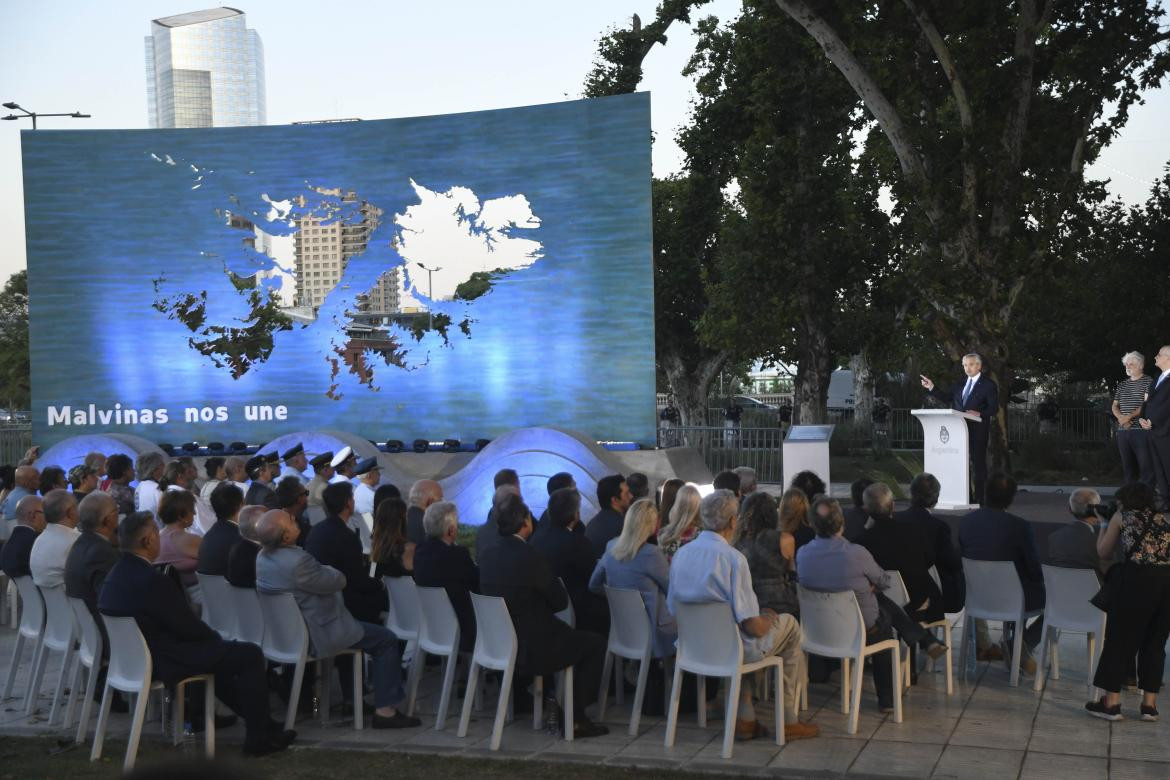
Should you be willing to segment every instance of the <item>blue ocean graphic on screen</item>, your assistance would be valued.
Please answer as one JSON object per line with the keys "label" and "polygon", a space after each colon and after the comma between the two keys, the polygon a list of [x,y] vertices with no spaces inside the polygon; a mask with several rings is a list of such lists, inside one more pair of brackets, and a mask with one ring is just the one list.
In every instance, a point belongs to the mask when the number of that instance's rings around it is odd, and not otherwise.
{"label": "blue ocean graphic on screen", "polygon": [[126,131],[39,131],[22,133],[29,271],[34,436],[42,447],[76,434],[131,432],[155,441],[266,441],[288,432],[329,428],[350,431],[375,441],[456,438],[468,442],[531,425],[564,426],[600,440],[655,441],[649,94],[644,93],[529,107],[420,118],[265,127]]}

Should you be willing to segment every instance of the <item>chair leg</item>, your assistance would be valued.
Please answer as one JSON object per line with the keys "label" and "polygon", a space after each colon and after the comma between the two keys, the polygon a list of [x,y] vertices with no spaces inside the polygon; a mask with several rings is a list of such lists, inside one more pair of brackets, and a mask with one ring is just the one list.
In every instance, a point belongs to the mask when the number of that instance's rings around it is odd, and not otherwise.
{"label": "chair leg", "polygon": [[96,687],[100,657],[95,657],[94,666],[87,668],[87,682],[83,698],[76,740],[76,744],[83,744],[87,734],[93,699]]}
{"label": "chair leg", "polygon": [[727,690],[727,697],[724,716],[724,731],[721,758],[726,759],[731,759],[735,733],[735,727],[742,676],[737,672],[731,676]]}
{"label": "chair leg", "polygon": [[542,675],[534,675],[532,687],[533,691],[533,730],[539,730],[543,724],[543,702],[544,696]]}
{"label": "chair leg", "polygon": [[1059,642],[1061,633],[1059,628],[1053,629],[1052,656],[1052,680],[1060,680]]}
{"label": "chair leg", "polygon": [[416,651],[412,660],[408,675],[408,681],[407,688],[408,692],[407,707],[407,715],[413,716],[415,708],[418,687],[424,666],[427,653],[419,647]]}
{"label": "chair leg", "polygon": [[80,649],[76,654],[73,669],[73,673],[70,680],[69,691],[64,717],[63,727],[68,730],[72,725],[77,703],[82,694],[80,687],[81,677],[83,664]]}
{"label": "chair leg", "polygon": [[48,723],[50,726],[57,721],[57,716],[61,711],[62,704],[65,694],[66,684],[71,674],[73,655],[74,655],[71,641],[62,657],[61,668],[57,684],[54,691]]}
{"label": "chair leg", "polygon": [[304,674],[305,662],[306,661],[302,660],[295,665],[294,670],[293,679],[291,684],[288,705],[284,726],[284,730],[290,730],[294,728]]}
{"label": "chair leg", "polygon": [[891,653],[892,659],[892,668],[894,684],[894,707],[895,723],[903,723],[903,692],[904,688],[902,684],[903,672],[908,680],[909,674],[908,668],[904,670],[898,653]]}
{"label": "chair leg", "polygon": [[514,665],[510,663],[502,675],[499,700],[490,743],[490,750],[499,751],[505,719],[514,676]]}
{"label": "chair leg", "polygon": [[1013,643],[1013,653],[1010,678],[1009,683],[1011,687],[1017,687],[1019,679],[1021,664],[1021,654],[1023,642],[1024,624],[1024,619],[1022,614],[1015,624]]}
{"label": "chair leg", "polygon": [[205,681],[204,686],[205,749],[208,760],[213,760],[215,756],[215,697],[214,676],[209,675]]}
{"label": "chair leg", "polygon": [[2,697],[0,695],[0,701],[7,700],[11,694],[24,649],[25,639],[24,635],[18,631],[14,651],[10,664],[9,669]]}
{"label": "chair leg", "polygon": [[573,666],[568,666],[561,672],[563,689],[562,700],[564,739],[569,742],[573,741],[575,728],[574,717]]}
{"label": "chair leg", "polygon": [[113,692],[108,682],[105,686],[97,723],[95,728],[94,741],[91,749],[90,762],[99,760],[101,756],[106,728],[108,721]]}
{"label": "chair leg", "polygon": [[[785,713],[784,698],[785,690],[784,685],[783,658],[775,668],[775,700],[774,707],[775,741],[777,745],[781,746],[785,745]],[[798,702],[800,697],[794,695],[794,700]],[[766,687],[766,674],[764,683]]]}
{"label": "chair leg", "polygon": [[1036,693],[1042,690],[1049,670],[1052,666],[1050,662],[1050,655],[1052,651],[1051,642],[1051,628],[1045,625],[1041,640],[1039,657],[1037,660],[1037,668],[1033,685],[1033,689]]}
{"label": "chair leg", "polygon": [[317,678],[317,684],[319,688],[319,698],[322,726],[326,726],[331,712],[332,677],[334,666],[332,657],[317,662],[318,673]]}
{"label": "chair leg", "polygon": [[706,687],[705,678],[701,675],[696,674],[697,696],[696,694],[697,712],[697,719],[699,728],[705,728],[707,724],[707,708]]}
{"label": "chair leg", "polygon": [[1089,700],[1095,699],[1093,682],[1095,671],[1095,634],[1089,631],[1086,635],[1087,649],[1087,678],[1086,682],[1087,694]]}
{"label": "chair leg", "polygon": [[669,704],[667,711],[668,718],[664,743],[664,747],[669,748],[674,746],[677,727],[679,706],[682,682],[682,670],[676,660],[671,688]]}
{"label": "chair leg", "polygon": [[639,667],[637,687],[636,688],[628,732],[630,736],[637,736],[641,713],[647,684],[648,674],[651,663],[651,658],[648,655],[641,660]]}
{"label": "chair leg", "polygon": [[[856,734],[859,720],[859,714],[864,665],[864,656],[859,656],[853,660],[853,673],[849,722],[849,734]],[[895,680],[894,685],[895,693],[901,694],[897,686],[899,681]]]}
{"label": "chair leg", "polygon": [[364,709],[362,679],[365,654],[360,651],[354,654],[352,666],[353,677],[354,727],[358,732],[364,729]]}
{"label": "chair leg", "polygon": [[971,632],[973,628],[974,620],[968,616],[964,620],[962,630],[962,634],[960,654],[960,664],[962,671],[962,677],[965,682],[968,678],[968,666],[970,647],[972,640]]}
{"label": "chair leg", "polygon": [[948,696],[953,695],[953,639],[951,627],[949,623],[942,627],[942,632],[946,646],[945,661],[946,683],[946,692]]}
{"label": "chair leg", "polygon": [[174,716],[172,726],[172,745],[179,745],[186,727],[185,712],[185,692],[186,684],[181,682],[176,687],[174,697],[175,701],[174,712]]}
{"label": "chair leg", "polygon": [[851,659],[846,657],[840,660],[841,708],[842,714],[848,715],[850,711],[851,687],[851,674],[850,669]]}
{"label": "chair leg", "polygon": [[37,701],[39,699],[44,669],[47,663],[48,650],[42,641],[38,643],[34,657],[34,661],[26,693],[25,708],[25,716],[31,716],[35,710]]}
{"label": "chair leg", "polygon": [[457,647],[446,659],[444,669],[443,683],[438,710],[436,717],[435,730],[440,730],[444,728],[450,701],[454,687],[454,680],[458,657]]}
{"label": "chair leg", "polygon": [[624,674],[625,664],[625,659],[619,656],[615,656],[615,701],[619,706],[624,705],[624,692],[625,678]]}
{"label": "chair leg", "polygon": [[[145,719],[146,704],[149,697],[149,680],[146,685],[136,696],[135,707],[123,768],[126,773],[134,767]],[[103,709],[108,712],[108,703],[103,700]],[[110,691],[107,685],[107,697]]]}
{"label": "chair leg", "polygon": [[614,664],[614,655],[607,650],[604,660],[597,703],[598,721],[604,721],[608,690],[611,679],[612,671]]}
{"label": "chair leg", "polygon": [[457,737],[465,737],[468,729],[472,709],[478,688],[479,666],[473,659],[469,665],[468,677],[460,720],[457,730]]}

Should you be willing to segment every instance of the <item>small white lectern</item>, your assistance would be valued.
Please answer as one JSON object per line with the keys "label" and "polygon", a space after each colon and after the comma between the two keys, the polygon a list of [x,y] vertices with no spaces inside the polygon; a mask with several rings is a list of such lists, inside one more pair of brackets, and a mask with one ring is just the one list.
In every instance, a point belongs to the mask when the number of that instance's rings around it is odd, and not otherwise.
{"label": "small white lectern", "polygon": [[831,424],[823,425],[801,425],[791,426],[783,442],[782,449],[784,486],[790,485],[794,476],[801,471],[812,471],[825,482],[827,490],[830,484],[830,461],[829,442],[835,426]]}
{"label": "small white lectern", "polygon": [[963,510],[977,508],[969,500],[970,459],[967,420],[978,422],[981,418],[976,414],[947,409],[916,409],[910,413],[918,419],[924,430],[924,470],[939,479],[941,489],[937,507],[941,509]]}

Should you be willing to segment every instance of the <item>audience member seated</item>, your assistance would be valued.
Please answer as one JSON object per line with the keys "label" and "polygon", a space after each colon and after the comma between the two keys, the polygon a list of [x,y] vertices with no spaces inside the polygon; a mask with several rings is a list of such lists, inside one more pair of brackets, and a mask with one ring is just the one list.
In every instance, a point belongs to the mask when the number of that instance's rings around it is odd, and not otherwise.
{"label": "audience member seated", "polygon": [[275,465],[267,455],[256,454],[246,462],[246,472],[251,481],[245,495],[245,504],[275,507],[274,492],[271,484]]}
{"label": "audience member seated", "polygon": [[[458,512],[455,504],[450,502],[438,502],[428,507],[424,515],[424,527],[428,538],[413,551],[413,578],[418,586],[445,588],[459,623],[461,651],[470,652],[474,649],[476,630],[475,616],[469,593],[479,592],[479,570],[467,549],[456,542],[458,531]],[[404,517],[406,508],[401,499],[386,499],[385,505],[393,503],[402,507],[402,512],[394,511]]]}
{"label": "audience member seated", "polygon": [[289,477],[294,477],[304,486],[308,481],[304,476],[304,472],[308,465],[308,460],[302,443],[298,443],[281,454],[280,458],[284,465],[280,469],[276,479],[283,479]]}
{"label": "audience member seated", "polygon": [[[567,472],[558,472],[547,479],[546,486],[547,495],[550,496],[556,491],[563,488],[577,488],[575,480],[571,474]],[[547,507],[537,522],[536,527],[537,532],[547,522],[548,516]],[[574,530],[574,532],[583,536],[585,528],[583,523],[579,523]],[[493,535],[498,537],[498,533]]]}
{"label": "audience member seated", "polygon": [[391,483],[384,483],[378,486],[374,496],[374,511],[376,512],[378,506],[385,500],[389,498],[396,498],[401,499],[401,493],[398,487]]}
{"label": "audience member seated", "polygon": [[76,501],[80,504],[85,497],[96,490],[99,482],[99,478],[97,472],[84,464],[80,464],[70,469],[68,473],[68,482]]}
{"label": "audience member seated", "polygon": [[716,475],[713,482],[713,490],[727,490],[733,492],[738,499],[741,495],[740,490],[741,487],[739,474],[731,470],[724,470]]}
{"label": "audience member seated", "polygon": [[330,479],[330,484],[345,482],[351,482],[354,475],[354,470],[357,462],[357,458],[350,447],[346,446],[339,450],[330,463],[334,471],[333,475]]}
{"label": "audience member seated", "polygon": [[358,480],[354,493],[356,514],[373,514],[375,506],[375,492],[381,480],[381,474],[376,458],[367,458],[359,462],[355,467],[355,475]]}
{"label": "audience member seated", "polygon": [[241,489],[246,496],[249,488],[247,472],[247,461],[243,458],[236,456],[231,456],[225,462],[225,468],[226,480],[231,482]]}
{"label": "audience member seated", "polygon": [[319,454],[309,461],[314,470],[314,476],[309,482],[308,487],[309,495],[307,503],[308,507],[323,507],[322,495],[325,487],[329,484],[335,472],[331,462],[334,456],[332,450]]}
{"label": "audience member seated", "polygon": [[423,526],[423,517],[427,507],[443,499],[442,487],[435,480],[423,479],[415,482],[410,489],[408,499],[409,506],[407,516],[407,535],[410,541],[417,545],[425,541],[426,535]]}
{"label": "audience member seated", "polygon": [[[481,560],[486,551],[498,543],[500,536],[496,522],[496,515],[499,505],[509,496],[520,497],[519,486],[505,482],[496,487],[492,501],[492,507],[484,524],[477,530],[475,538],[476,559]],[[497,474],[497,479],[501,476]]]}
{"label": "audience member seated", "polygon": [[[670,567],[667,607],[677,617],[679,603],[723,602],[729,605],[741,632],[744,660],[749,662],[773,655],[783,657],[784,687],[784,704],[791,716],[786,718],[785,737],[790,740],[816,736],[819,732],[818,726],[798,722],[797,689],[804,676],[804,656],[801,649],[802,633],[798,622],[792,614],[778,614],[768,609],[761,610],[752,587],[752,579],[747,559],[730,544],[737,531],[738,499],[733,491],[726,489],[717,489],[701,501],[700,513],[703,530],[693,541],[678,551]],[[756,718],[753,702],[754,677],[744,681],[736,716],[735,732],[738,739],[751,739],[766,736],[768,731]]]}
{"label": "audience member seated", "polygon": [[[1045,602],[1044,582],[1033,530],[1030,524],[1022,518],[1006,511],[1013,501],[1017,487],[1015,480],[1008,474],[998,471],[989,475],[984,490],[984,501],[982,507],[965,515],[959,523],[959,546],[963,557],[974,560],[1012,562],[1019,576],[1025,599],[1025,611],[1042,610]],[[1035,674],[1036,663],[1031,653],[1040,641],[1043,629],[1042,618],[1037,618],[1024,630],[1023,641],[1025,646],[1021,666],[1028,674]],[[1007,664],[1011,665],[1009,636],[1014,626],[1008,622],[1000,649]]]}
{"label": "audience member seated", "polygon": [[388,596],[380,580],[369,576],[368,567],[364,562],[360,537],[347,525],[354,509],[353,486],[348,481],[329,485],[322,494],[327,514],[326,519],[312,527],[304,549],[322,564],[338,570],[344,577],[344,589],[342,593],[347,610],[360,622],[375,624],[380,622],[381,613],[388,611]]}
{"label": "audience member seated", "polygon": [[0,550],[0,569],[11,579],[23,576],[31,576],[30,558],[33,547],[38,537],[46,527],[45,514],[42,507],[43,498],[27,493],[14,505],[15,524],[8,539]]}
{"label": "audience member seated", "polygon": [[[294,476],[287,476],[281,478],[275,486],[270,502],[271,508],[281,509],[289,514],[294,520],[301,532],[297,542],[299,547],[305,545],[312,526],[306,515],[309,493],[308,489],[304,481],[298,479]],[[352,531],[359,532],[357,524],[361,522],[360,518],[351,517],[349,524]]]}
{"label": "audience member seated", "polygon": [[[790,488],[800,489],[811,504],[818,495],[828,495],[828,488],[822,479],[813,472],[807,470],[796,473],[791,482]],[[796,545],[798,549],[812,540],[817,535],[811,524],[814,520],[810,517],[808,521],[793,532],[796,540]]]}
{"label": "audience member seated", "polygon": [[46,526],[34,542],[30,555],[30,572],[34,583],[41,588],[60,587],[64,582],[64,566],[69,552],[79,535],[76,526],[78,521],[77,504],[72,495],[64,489],[54,489],[44,496],[42,504]]}
{"label": "audience member seated", "polygon": [[225,457],[219,456],[213,456],[206,459],[204,466],[206,478],[199,491],[199,497],[210,505],[212,493],[217,486],[226,479]]}
{"label": "audience member seated", "polygon": [[744,556],[748,563],[754,593],[760,606],[777,613],[799,616],[799,603],[795,578],[795,543],[791,534],[782,534],[779,527],[779,511],[777,501],[766,492],[756,491],[744,498],[738,523],[738,537],[734,545]]}
{"label": "audience member seated", "polygon": [[619,535],[624,523],[624,515],[631,502],[631,494],[624,478],[619,474],[603,477],[598,481],[596,493],[600,510],[588,523],[585,530],[585,536],[590,542],[595,560],[603,554],[609,541]]}
{"label": "audience member seated", "polygon": [[607,600],[590,591],[590,579],[596,562],[591,544],[585,536],[575,533],[575,529],[580,523],[581,494],[574,488],[564,488],[553,493],[549,498],[546,524],[532,535],[529,544],[543,554],[553,576],[563,582],[574,608],[577,628],[608,636],[610,622]]}
{"label": "audience member seated", "polygon": [[659,530],[659,516],[649,499],[634,501],[627,513],[622,533],[610,542],[605,553],[593,569],[589,582],[590,589],[604,599],[604,585],[614,588],[637,590],[641,596],[654,631],[652,654],[658,658],[670,657],[675,651],[674,644],[677,638],[677,625],[666,604],[669,585],[669,564],[661,548],[647,541]]}
{"label": "audience member seated", "polygon": [[108,492],[115,502],[119,515],[123,517],[135,512],[135,490],[129,486],[135,475],[132,462],[128,455],[117,453],[108,458],[106,466],[109,481]]}
{"label": "audience member seated", "polygon": [[162,479],[166,464],[164,456],[161,452],[152,451],[143,454],[138,457],[135,468],[138,485],[135,489],[135,511],[148,511],[152,513],[157,513],[157,506],[160,495],[159,480]]}
{"label": "audience member seated", "polygon": [[649,479],[646,475],[640,472],[631,472],[626,478],[626,483],[631,496],[631,502],[644,498],[649,497],[651,491]]}
{"label": "audience member seated", "polygon": [[256,585],[256,559],[261,547],[256,529],[260,518],[268,511],[266,507],[255,505],[246,505],[240,511],[238,518],[239,538],[233,545],[229,553],[227,570],[225,575],[229,584],[236,587],[254,589]]}
{"label": "audience member seated", "polygon": [[157,514],[162,526],[160,533],[160,549],[155,562],[159,565],[171,565],[192,602],[196,604],[202,604],[202,596],[195,573],[202,537],[189,530],[195,522],[195,495],[185,489],[175,490],[165,490],[159,500]]}
{"label": "audience member seated", "polygon": [[1154,490],[1146,483],[1134,482],[1124,486],[1115,494],[1121,508],[1110,520],[1098,543],[1098,553],[1101,559],[1112,559],[1120,541],[1121,562],[1109,578],[1107,617],[1104,642],[1092,684],[1106,693],[1101,699],[1086,703],[1085,709],[1092,715],[1110,720],[1121,720],[1120,691],[1136,653],[1137,659],[1137,682],[1143,696],[1139,709],[1142,721],[1157,721],[1160,717],[1155,703],[1163,680],[1167,641],[1170,636],[1170,520],[1165,513],[1156,511]]}
{"label": "audience member seated", "polygon": [[867,477],[863,477],[851,483],[851,490],[852,506],[844,510],[845,529],[844,536],[848,541],[857,543],[866,528],[869,516],[864,506],[863,492],[875,482]]}
{"label": "audience member seated", "polygon": [[16,517],[16,507],[20,500],[29,495],[36,495],[39,485],[39,471],[31,465],[23,465],[16,468],[14,474],[14,486],[5,499],[0,512],[2,516],[1,520],[8,520]]}
{"label": "audience member seated", "polygon": [[758,490],[758,479],[754,469],[746,466],[739,466],[732,470],[739,478],[739,492],[741,498],[745,498]]}
{"label": "audience member seated", "polygon": [[[398,709],[404,701],[401,661],[397,638],[390,630],[376,623],[359,621],[344,607],[342,592],[348,582],[346,576],[334,567],[321,564],[308,552],[295,546],[299,530],[289,515],[281,510],[271,510],[261,517],[256,531],[264,548],[256,561],[257,589],[263,593],[293,593],[308,629],[312,654],[320,656],[333,655],[346,648],[359,648],[369,655],[373,674],[374,706],[373,729],[418,727],[420,721]],[[337,500],[342,496],[347,504],[352,501],[351,486],[346,482],[331,484],[324,494],[325,505],[337,521]],[[353,534],[342,526],[334,529],[336,533]],[[314,526],[314,533],[327,522]]]}
{"label": "audience member seated", "polygon": [[189,457],[184,456],[176,459],[167,464],[164,470],[164,475],[158,484],[161,491],[168,492],[185,491],[190,493],[194,500],[194,525],[196,529],[196,533],[201,535],[207,532],[215,523],[216,518],[214,512],[208,503],[199,498],[196,490],[195,480],[197,476],[197,468]]}
{"label": "audience member seated", "polygon": [[1096,515],[1102,499],[1096,491],[1086,488],[1079,488],[1070,495],[1068,504],[1070,513],[1074,520],[1048,536],[1048,563],[1057,567],[1095,570],[1100,579],[1112,564],[1112,560],[1103,560],[1098,553],[1098,522],[1109,520]]}
{"label": "audience member seated", "polygon": [[941,592],[929,572],[930,556],[923,538],[911,525],[894,521],[894,497],[888,485],[875,482],[863,490],[863,507],[871,523],[856,542],[868,551],[880,567],[886,571],[897,570],[901,576],[910,599],[903,609],[911,618],[923,622],[931,622],[942,619],[944,612]]}
{"label": "audience member seated", "polygon": [[225,704],[244,718],[246,730],[243,752],[249,756],[259,756],[283,750],[295,739],[295,731],[283,731],[270,717],[265,661],[259,647],[253,644],[223,640],[193,613],[178,585],[153,567],[160,545],[159,532],[150,513],[142,512],[127,516],[118,527],[118,541],[122,555],[107,574],[98,599],[98,609],[104,615],[135,618],[151,653],[153,679],[160,681],[172,689],[179,680],[193,675],[211,673],[215,675],[215,695]]}
{"label": "audience member seated", "polygon": [[87,453],[82,464],[92,471],[98,478],[98,485],[96,489],[105,492],[107,489],[107,456],[100,452],[92,451]]}
{"label": "audience member seated", "polygon": [[389,498],[382,501],[374,515],[370,559],[375,565],[375,576],[380,580],[384,577],[396,577],[411,576],[414,569],[414,559],[418,546],[408,540],[406,530],[407,506],[400,498]]}
{"label": "audience member seated", "polygon": [[229,556],[232,548],[239,540],[238,516],[243,506],[244,494],[238,487],[230,482],[221,481],[210,495],[210,503],[217,518],[216,522],[203,538],[198,550],[196,571],[205,575],[226,576]]}
{"label": "audience member seated", "polygon": [[495,510],[500,541],[485,552],[480,560],[480,584],[484,595],[504,597],[516,632],[519,646],[516,662],[517,673],[524,676],[551,675],[569,666],[574,667],[574,738],[599,736],[608,733],[608,728],[590,721],[584,709],[597,699],[606,640],[596,633],[571,628],[555,616],[569,604],[567,594],[554,577],[543,556],[526,542],[533,532],[533,520],[527,507],[518,495],[507,495]]}
{"label": "audience member seated", "polygon": [[677,478],[670,478],[663,482],[658,492],[656,505],[659,511],[660,525],[664,527],[669,521],[670,511],[673,506],[677,496],[678,491],[686,484],[684,480]]}
{"label": "audience member seated", "polygon": [[699,514],[701,496],[697,486],[692,483],[687,483],[679,488],[668,514],[663,514],[669,524],[658,532],[658,544],[669,562],[681,547],[694,539],[701,532]]}
{"label": "audience member seated", "polygon": [[[794,551],[815,537],[811,524],[809,498],[800,488],[790,488],[782,494],[779,506],[779,526],[782,538],[791,538],[791,543]],[[795,551],[792,560],[795,561]]]}
{"label": "audience member seated", "polygon": [[65,471],[61,468],[57,466],[46,466],[40,473],[40,479],[38,489],[43,498],[50,492],[57,489],[68,490],[68,483]]}
{"label": "audience member seated", "polygon": [[[910,508],[894,514],[895,522],[908,524],[925,543],[929,564],[935,567],[940,581],[944,612],[956,613],[962,610],[965,602],[965,582],[962,569],[962,559],[954,543],[950,526],[931,511],[937,503],[941,488],[939,481],[932,474],[924,473],[915,476],[910,485]],[[999,657],[993,659],[983,658],[979,660],[1003,660]],[[995,655],[999,656],[997,646]]]}

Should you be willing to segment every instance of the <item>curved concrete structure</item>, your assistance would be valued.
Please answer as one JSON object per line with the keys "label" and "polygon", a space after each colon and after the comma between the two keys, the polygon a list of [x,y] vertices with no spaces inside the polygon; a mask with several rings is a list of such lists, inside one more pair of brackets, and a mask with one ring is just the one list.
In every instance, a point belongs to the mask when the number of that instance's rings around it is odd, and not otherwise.
{"label": "curved concrete structure", "polygon": [[[368,440],[354,434],[342,431],[325,429],[327,430],[303,431],[282,435],[259,448],[258,453],[265,454],[272,452],[281,453],[293,447],[298,443],[302,443],[309,459],[323,452],[337,452],[348,445],[359,460],[365,458],[378,458],[379,454],[377,447]],[[306,469],[306,476],[311,477],[313,473],[311,466]]]}
{"label": "curved concrete structure", "polygon": [[109,456],[117,453],[124,454],[136,461],[139,456],[148,452],[157,452],[168,459],[164,452],[155,444],[141,437],[129,434],[88,434],[68,438],[57,443],[41,454],[37,461],[37,467],[58,466],[68,472],[73,466],[81,464],[88,452],[99,452]]}

